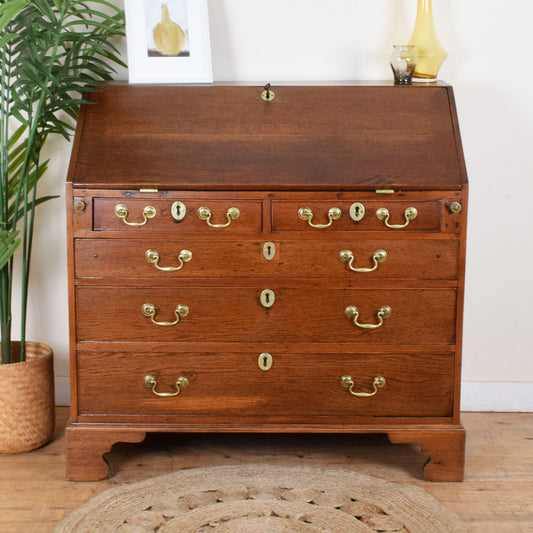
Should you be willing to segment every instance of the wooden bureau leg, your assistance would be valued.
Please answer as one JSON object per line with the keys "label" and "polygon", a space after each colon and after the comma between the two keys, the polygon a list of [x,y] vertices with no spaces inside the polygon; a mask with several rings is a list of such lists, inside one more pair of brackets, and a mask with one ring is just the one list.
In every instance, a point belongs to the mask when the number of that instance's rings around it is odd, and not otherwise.
{"label": "wooden bureau leg", "polygon": [[141,431],[98,428],[90,428],[72,425],[68,425],[66,429],[66,447],[65,451],[66,465],[66,475],[68,479],[75,481],[95,481],[103,479],[109,475],[109,466],[102,455],[110,450],[113,443],[122,442],[139,443],[145,439],[146,433]]}
{"label": "wooden bureau leg", "polygon": [[465,446],[466,434],[463,426],[457,426],[452,429],[448,428],[424,430],[412,429],[408,430],[390,431],[389,436],[390,441],[394,443],[415,443],[420,445],[423,451],[429,454],[429,458],[424,467],[424,478],[430,481],[462,481],[464,476]]}

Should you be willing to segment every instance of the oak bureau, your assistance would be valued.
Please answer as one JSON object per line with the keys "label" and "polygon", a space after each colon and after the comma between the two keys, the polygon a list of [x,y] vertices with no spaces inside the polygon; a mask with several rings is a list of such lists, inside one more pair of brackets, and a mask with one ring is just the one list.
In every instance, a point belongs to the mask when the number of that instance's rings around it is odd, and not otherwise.
{"label": "oak bureau", "polygon": [[386,433],[393,443],[418,443],[429,456],[424,477],[433,480],[462,480],[465,437],[459,411],[467,194],[467,181],[452,88],[442,83],[403,87],[380,82],[329,86],[150,86],[106,85],[89,97],[98,103],[84,107],[79,120],[67,184],[71,355],[71,417],[67,429],[67,476],[75,480],[96,480],[109,474],[103,455],[116,441],[141,442],[148,432]]}

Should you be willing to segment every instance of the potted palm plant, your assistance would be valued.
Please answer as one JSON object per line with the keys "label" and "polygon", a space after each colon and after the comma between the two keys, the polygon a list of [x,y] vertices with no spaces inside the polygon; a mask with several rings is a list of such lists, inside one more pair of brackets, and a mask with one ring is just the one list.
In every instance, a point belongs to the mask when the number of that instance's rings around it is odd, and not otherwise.
{"label": "potted palm plant", "polygon": [[[47,345],[26,341],[26,321],[33,236],[38,206],[54,197],[37,195],[37,186],[46,173],[48,162],[42,160],[41,151],[48,137],[57,133],[70,140],[80,106],[84,103],[83,92],[97,90],[98,83],[111,79],[112,64],[122,64],[111,39],[124,33],[124,11],[104,0],[0,0],[0,315],[1,353],[0,376],[0,453],[11,453],[31,450],[48,442],[52,435],[54,423],[54,403],[52,351]],[[12,303],[19,298],[21,330],[17,339],[12,333]],[[14,282],[15,274],[20,281]]]}

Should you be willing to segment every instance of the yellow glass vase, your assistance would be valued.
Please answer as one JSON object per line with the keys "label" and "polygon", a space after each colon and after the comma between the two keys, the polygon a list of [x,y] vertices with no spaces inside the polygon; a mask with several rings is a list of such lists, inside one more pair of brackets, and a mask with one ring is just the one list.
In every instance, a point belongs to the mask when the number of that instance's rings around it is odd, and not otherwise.
{"label": "yellow glass vase", "polygon": [[448,54],[442,47],[437,37],[434,25],[432,7],[432,0],[418,0],[418,6],[414,30],[409,44],[414,45],[418,61],[413,76],[413,82],[432,82],[436,81],[439,70],[443,62],[446,58]]}

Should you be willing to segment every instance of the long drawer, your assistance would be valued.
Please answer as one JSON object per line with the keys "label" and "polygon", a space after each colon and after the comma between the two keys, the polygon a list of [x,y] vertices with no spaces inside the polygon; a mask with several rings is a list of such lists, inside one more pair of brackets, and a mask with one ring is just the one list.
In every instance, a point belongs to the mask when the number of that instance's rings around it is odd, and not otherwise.
{"label": "long drawer", "polygon": [[[243,287],[237,286],[215,287],[76,287],[76,324],[78,341],[180,341],[213,342],[332,342],[386,344],[453,344],[455,340],[456,290],[452,288],[440,289],[358,289],[279,286],[273,281],[264,287]],[[357,308],[357,317],[353,308]]]}
{"label": "long drawer", "polygon": [[75,241],[75,269],[77,278],[90,277],[150,278],[159,277],[174,280],[197,277],[291,277],[314,278],[332,277],[364,280],[370,278],[437,279],[455,279],[457,275],[459,244],[456,240],[388,240],[384,239],[362,240],[352,238],[333,240],[240,241],[200,240],[191,237],[170,240],[152,239],[84,239]]}
{"label": "long drawer", "polygon": [[[452,357],[451,353],[433,354],[337,354],[272,353],[272,367],[266,372],[258,366],[258,353],[124,353],[79,351],[78,356],[78,407],[80,415],[117,414],[176,415],[191,417],[202,415],[231,417],[254,416],[312,417],[321,416],[338,416],[347,417],[359,415],[382,416],[449,416],[452,408]],[[174,396],[162,397],[155,394],[172,394],[177,392],[176,380],[186,378],[189,384]],[[352,379],[354,393],[376,393],[372,396],[355,396],[349,392],[347,376]],[[385,378],[383,387],[373,385],[375,378]],[[144,385],[146,375],[154,378]]]}

